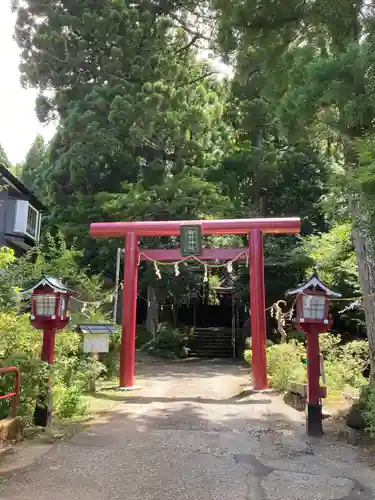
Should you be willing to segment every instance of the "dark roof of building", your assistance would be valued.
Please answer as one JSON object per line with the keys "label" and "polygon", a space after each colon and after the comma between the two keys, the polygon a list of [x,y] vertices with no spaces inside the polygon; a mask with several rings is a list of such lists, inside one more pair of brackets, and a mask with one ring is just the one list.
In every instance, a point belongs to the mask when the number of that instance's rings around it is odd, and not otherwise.
{"label": "dark roof of building", "polygon": [[113,325],[104,323],[96,323],[94,324],[89,323],[85,324],[77,324],[75,331],[79,333],[88,334],[112,334],[116,333],[116,329]]}
{"label": "dark roof of building", "polygon": [[34,194],[15,176],[2,164],[0,164],[0,176],[4,178],[11,184],[20,192],[28,197],[32,205],[36,208],[40,210],[45,210],[46,208]]}

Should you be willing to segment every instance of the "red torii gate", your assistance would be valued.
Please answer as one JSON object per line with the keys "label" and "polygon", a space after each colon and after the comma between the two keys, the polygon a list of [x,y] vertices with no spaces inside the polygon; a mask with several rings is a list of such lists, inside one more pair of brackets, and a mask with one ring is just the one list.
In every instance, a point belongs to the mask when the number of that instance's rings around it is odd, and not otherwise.
{"label": "red torii gate", "polygon": [[160,261],[179,260],[181,256],[179,249],[173,249],[139,250],[138,245],[138,236],[176,236],[180,234],[181,224],[201,225],[203,235],[242,234],[249,234],[249,248],[225,249],[221,248],[209,249],[204,249],[199,260],[232,260],[242,253],[242,259],[249,255],[250,267],[250,313],[252,340],[252,378],[254,390],[263,390],[267,388],[266,331],[263,242],[263,233],[274,234],[294,234],[300,232],[300,218],[258,218],[251,219],[184,221],[153,221],[98,223],[91,223],[90,228],[90,236],[103,238],[116,237],[125,237],[125,254],[123,300],[122,311],[122,335],[120,357],[120,387],[130,389],[134,386],[135,341],[136,329],[136,314],[138,267],[139,258],[156,260]]}

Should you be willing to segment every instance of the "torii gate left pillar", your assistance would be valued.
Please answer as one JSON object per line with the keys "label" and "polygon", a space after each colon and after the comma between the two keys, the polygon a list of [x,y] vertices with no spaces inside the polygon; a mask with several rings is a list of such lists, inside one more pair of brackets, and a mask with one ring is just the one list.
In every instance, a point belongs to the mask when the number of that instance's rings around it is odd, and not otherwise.
{"label": "torii gate left pillar", "polygon": [[[300,232],[300,218],[272,218],[262,219],[251,219],[184,221],[156,221],[101,223],[91,223],[90,228],[91,237],[125,237],[125,253],[121,348],[120,353],[120,388],[131,389],[134,383],[137,288],[138,266],[140,252],[138,248],[138,236],[175,236],[180,234],[180,226],[185,223],[202,225],[202,235],[243,234],[249,234],[249,248],[231,249],[205,249],[200,260],[231,260],[235,258],[241,253],[242,258],[248,252],[250,264],[250,318],[252,342],[252,382],[255,390],[264,390],[268,388],[267,375],[265,301],[264,274],[263,233],[278,234],[294,234]],[[178,260],[180,256],[178,249],[164,250],[142,250],[142,254],[152,259],[159,260]]]}

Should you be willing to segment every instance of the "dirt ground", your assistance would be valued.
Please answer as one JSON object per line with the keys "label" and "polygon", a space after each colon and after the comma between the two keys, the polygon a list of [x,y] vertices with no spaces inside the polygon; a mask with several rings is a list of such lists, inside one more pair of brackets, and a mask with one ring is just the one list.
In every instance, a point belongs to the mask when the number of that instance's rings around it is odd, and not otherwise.
{"label": "dirt ground", "polygon": [[367,463],[357,448],[333,439],[328,435],[319,440],[307,439],[305,432],[304,415],[287,406],[276,394],[239,394],[249,381],[247,371],[243,366],[229,362],[189,362],[181,363],[137,363],[137,383],[140,389],[131,393],[117,393],[106,390],[96,395],[96,400],[119,403],[111,412],[98,411],[95,422],[71,438],[52,445],[46,454],[25,470],[5,475],[0,485],[0,498],[6,500],[148,500],[195,500],[199,498],[207,500],[320,500],[340,499],[347,500],[370,500],[375,498],[375,472]]}

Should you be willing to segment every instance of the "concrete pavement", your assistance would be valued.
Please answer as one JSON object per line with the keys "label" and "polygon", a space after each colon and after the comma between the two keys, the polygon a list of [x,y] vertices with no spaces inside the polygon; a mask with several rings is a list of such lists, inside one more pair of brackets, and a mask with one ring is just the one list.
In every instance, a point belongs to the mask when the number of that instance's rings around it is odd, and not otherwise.
{"label": "concrete pavement", "polygon": [[160,365],[144,369],[144,389],[130,395],[128,400],[115,411],[69,441],[58,444],[37,464],[25,472],[16,474],[0,485],[0,498],[6,500],[212,500],[375,500],[375,471],[369,468],[360,457],[356,448],[324,438],[316,441],[306,438],[302,415],[288,407],[276,396],[256,394],[241,399],[232,397],[247,377],[236,364],[199,362],[195,363]]}

